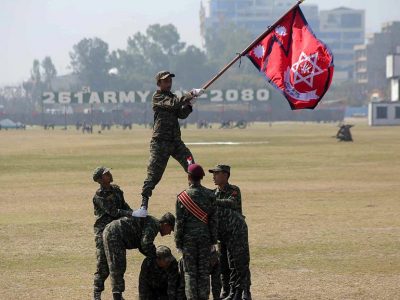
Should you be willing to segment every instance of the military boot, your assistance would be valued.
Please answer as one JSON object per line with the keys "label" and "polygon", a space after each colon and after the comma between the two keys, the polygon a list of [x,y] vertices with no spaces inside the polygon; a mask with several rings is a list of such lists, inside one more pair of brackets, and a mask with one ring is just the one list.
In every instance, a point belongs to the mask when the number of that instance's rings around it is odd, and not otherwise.
{"label": "military boot", "polygon": [[123,296],[122,298],[122,293],[113,293],[113,300],[124,300]]}
{"label": "military boot", "polygon": [[95,291],[94,290],[93,296],[93,300],[101,300],[101,292]]}

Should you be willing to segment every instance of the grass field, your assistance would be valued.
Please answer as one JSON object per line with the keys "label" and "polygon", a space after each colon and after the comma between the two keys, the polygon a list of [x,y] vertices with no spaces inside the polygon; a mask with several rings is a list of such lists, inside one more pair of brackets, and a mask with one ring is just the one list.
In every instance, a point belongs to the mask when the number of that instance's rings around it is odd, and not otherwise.
{"label": "grass field", "polygon": [[[231,164],[232,168],[231,183],[241,186],[245,216],[248,223],[251,255],[252,291],[255,300],[270,299],[400,299],[400,127],[373,128],[358,123],[352,130],[355,143],[339,143],[333,138],[338,128],[332,124],[314,124],[289,123],[271,125],[257,124],[245,130],[197,130],[191,127],[183,131],[184,142],[208,142],[225,141],[258,143],[237,145],[190,145],[197,161],[207,168],[219,163]],[[0,299],[90,299],[95,261],[92,227],[94,222],[92,197],[97,187],[91,178],[93,167],[103,164],[112,167],[115,182],[123,188],[128,203],[133,207],[139,206],[142,181],[145,177],[151,130],[136,127],[131,131],[116,129],[99,134],[85,135],[72,129],[47,131],[38,128],[24,131],[0,131]],[[150,203],[150,213],[158,216],[167,211],[174,211],[175,195],[186,187],[186,176],[176,161],[171,159],[161,182],[156,189]],[[126,299],[137,299],[138,272],[143,258],[136,250],[128,251],[128,267],[126,275]],[[156,243],[173,247],[173,236],[156,238]],[[112,299],[108,280],[104,299]],[[203,185],[213,187],[211,176],[207,176]]]}

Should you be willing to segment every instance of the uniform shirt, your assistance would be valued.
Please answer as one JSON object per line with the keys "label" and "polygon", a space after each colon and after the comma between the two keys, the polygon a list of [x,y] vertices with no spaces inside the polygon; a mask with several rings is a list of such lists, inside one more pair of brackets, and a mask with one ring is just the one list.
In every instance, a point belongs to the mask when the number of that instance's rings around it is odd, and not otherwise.
{"label": "uniform shirt", "polygon": [[160,222],[155,218],[149,215],[145,218],[129,217],[125,217],[113,222],[118,222],[116,228],[119,230],[124,242],[126,249],[137,249],[144,255],[150,257],[156,257],[156,248],[154,244],[154,241],[157,235],[160,231]]}
{"label": "uniform shirt", "polygon": [[240,233],[244,230],[247,230],[247,225],[243,216],[238,212],[231,209],[222,207],[218,207],[217,214],[219,223],[218,224],[218,239],[224,243],[230,240],[230,238],[234,237],[236,233]]}
{"label": "uniform shirt", "polygon": [[123,192],[117,185],[112,184],[110,190],[106,190],[101,187],[97,190],[93,198],[94,214],[96,219],[94,225],[94,229],[95,235],[101,235],[106,225],[112,221],[124,216],[129,216],[133,213],[131,209],[124,199]]}
{"label": "uniform shirt", "polygon": [[163,91],[156,91],[153,96],[152,101],[153,108],[154,112],[154,119],[153,138],[173,141],[181,139],[180,125],[179,124],[178,119],[183,119],[187,118],[192,111],[192,106],[187,104],[188,97],[192,97],[188,95],[188,94],[179,98],[171,92]]}
{"label": "uniform shirt", "polygon": [[218,206],[232,209],[242,214],[242,208],[241,193],[239,187],[228,183],[223,187],[225,188],[221,189],[219,187],[214,190],[216,197],[217,204]]}
{"label": "uniform shirt", "polygon": [[179,276],[178,269],[178,263],[175,258],[173,260],[170,265],[167,269],[160,268],[157,263],[156,258],[146,257],[143,262],[141,268],[139,279],[139,300],[154,300],[150,297],[157,291],[168,297],[169,300],[176,300],[177,287],[178,283]]}
{"label": "uniform shirt", "polygon": [[176,219],[175,240],[177,248],[182,249],[184,235],[195,236],[193,237],[208,235],[211,244],[217,244],[217,233],[218,221],[216,213],[216,208],[215,196],[212,190],[206,188],[199,184],[191,184],[186,191],[191,198],[208,216],[208,223],[206,224],[189,212],[177,198],[176,205]]}

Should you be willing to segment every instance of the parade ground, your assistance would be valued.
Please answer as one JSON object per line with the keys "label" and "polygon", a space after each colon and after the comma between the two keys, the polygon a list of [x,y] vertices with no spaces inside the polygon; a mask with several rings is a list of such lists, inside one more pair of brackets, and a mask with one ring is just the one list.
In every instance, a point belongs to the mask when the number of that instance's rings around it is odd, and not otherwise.
{"label": "parade ground", "polygon": [[[241,187],[244,212],[249,228],[253,298],[257,300],[270,299],[398,299],[400,276],[400,142],[399,127],[368,127],[365,122],[361,122],[351,129],[355,142],[338,142],[334,137],[338,129],[337,124],[295,123],[253,124],[246,129],[218,129],[216,124],[212,129],[196,129],[193,125],[183,130],[183,138],[199,163],[208,169],[219,163],[228,164],[232,167],[230,182]],[[0,299],[90,299],[96,260],[93,227],[94,220],[92,198],[98,186],[92,179],[93,168],[100,165],[112,167],[114,182],[123,189],[126,200],[132,208],[139,208],[142,183],[145,177],[151,129],[135,125],[131,131],[114,128],[99,133],[96,126],[92,134],[84,134],[74,128],[47,130],[37,127],[22,131],[0,130]],[[166,172],[150,200],[149,214],[158,217],[167,211],[175,212],[176,195],[187,186],[187,176],[175,160],[170,159]],[[128,258],[125,299],[136,299],[140,266],[144,257],[136,250],[129,250]],[[175,256],[180,257],[174,246],[173,236],[159,237],[154,242],[171,247]],[[110,283],[108,278],[103,299],[111,299]],[[211,174],[207,174],[203,184],[214,189]]]}

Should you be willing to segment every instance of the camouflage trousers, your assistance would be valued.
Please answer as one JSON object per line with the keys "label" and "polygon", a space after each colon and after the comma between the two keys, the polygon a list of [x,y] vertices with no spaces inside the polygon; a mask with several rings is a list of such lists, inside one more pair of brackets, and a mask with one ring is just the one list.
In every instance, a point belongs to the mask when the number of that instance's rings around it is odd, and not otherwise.
{"label": "camouflage trousers", "polygon": [[221,279],[222,287],[224,292],[228,291],[229,293],[230,286],[229,288],[230,284],[231,272],[234,271],[230,269],[229,265],[230,255],[228,255],[228,253],[227,248],[225,243],[221,242],[220,245],[220,261]]}
{"label": "camouflage trousers", "polygon": [[210,247],[211,247],[208,236],[197,236],[195,237],[184,237],[183,242],[183,261],[185,285],[185,294],[187,300],[207,300],[209,296],[210,290]]}
{"label": "camouflage trousers", "polygon": [[108,278],[109,274],[109,270],[106,255],[104,249],[102,236],[95,235],[96,253],[97,262],[96,267],[96,271],[94,274],[94,291],[98,292],[102,292],[104,289],[104,283],[107,278]]}
{"label": "camouflage trousers", "polygon": [[149,163],[147,169],[147,177],[144,182],[142,190],[142,196],[149,197],[152,195],[152,192],[161,179],[167,165],[168,161],[171,156],[179,162],[186,172],[187,171],[188,165],[187,158],[192,157],[194,164],[194,160],[191,152],[181,140],[172,141],[164,140],[153,138],[150,143],[150,154]]}
{"label": "camouflage trousers", "polygon": [[238,289],[249,290],[251,283],[251,276],[249,266],[250,261],[250,257],[248,239],[248,231],[247,226],[245,226],[237,231],[230,239],[226,241],[226,245],[229,259],[228,260],[231,271],[230,276],[230,285],[232,289]]}
{"label": "camouflage trousers", "polygon": [[106,254],[111,281],[112,292],[124,292],[125,288],[124,274],[126,270],[126,247],[123,238],[121,229],[118,222],[114,221],[107,225],[103,233],[103,241],[105,253]]}

